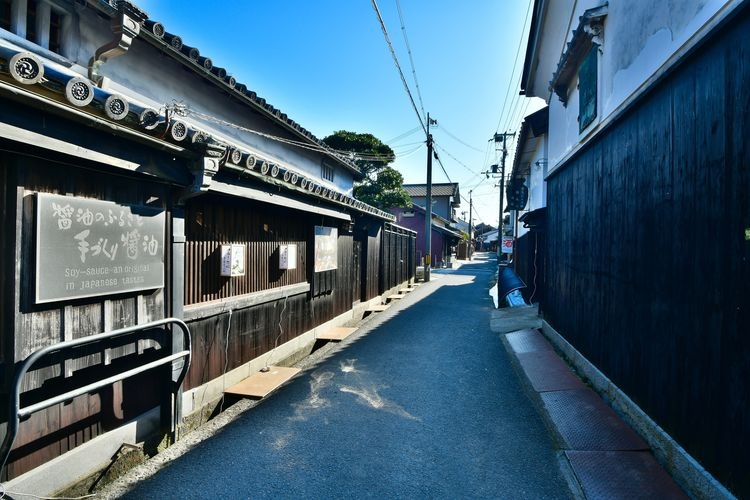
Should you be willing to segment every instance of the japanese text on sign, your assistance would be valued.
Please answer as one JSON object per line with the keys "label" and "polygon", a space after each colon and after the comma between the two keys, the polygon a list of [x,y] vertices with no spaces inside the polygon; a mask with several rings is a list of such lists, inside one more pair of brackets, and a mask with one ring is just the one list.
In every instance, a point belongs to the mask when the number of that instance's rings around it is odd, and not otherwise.
{"label": "japanese text on sign", "polygon": [[164,249],[165,213],[163,209],[120,205],[112,202],[39,193],[37,199],[36,303],[164,287]]}

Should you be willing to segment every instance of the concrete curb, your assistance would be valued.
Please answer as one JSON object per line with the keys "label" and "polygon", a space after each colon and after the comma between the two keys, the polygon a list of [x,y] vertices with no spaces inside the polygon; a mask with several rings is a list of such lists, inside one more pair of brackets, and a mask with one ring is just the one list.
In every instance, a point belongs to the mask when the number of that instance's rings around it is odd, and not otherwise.
{"label": "concrete curb", "polygon": [[604,402],[598,394],[580,380],[537,328],[526,328],[521,330],[501,334],[501,339],[521,382],[561,450],[559,454],[560,470],[575,498],[630,498],[641,495],[657,498],[688,498],[674,480],[655,459],[649,445]]}
{"label": "concrete curb", "polygon": [[737,499],[685,450],[624,393],[545,321],[542,321],[542,333],[578,372],[587,379],[595,391],[606,400],[611,407],[649,444],[656,459],[691,497],[702,499]]}

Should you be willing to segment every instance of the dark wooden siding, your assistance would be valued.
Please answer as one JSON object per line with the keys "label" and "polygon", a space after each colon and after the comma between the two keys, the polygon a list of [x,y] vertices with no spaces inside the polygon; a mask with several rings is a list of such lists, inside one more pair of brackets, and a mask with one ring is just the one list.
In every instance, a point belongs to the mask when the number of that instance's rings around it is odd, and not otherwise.
{"label": "dark wooden siding", "polygon": [[360,262],[361,270],[362,295],[361,300],[365,301],[373,299],[379,295],[380,277],[381,266],[380,265],[380,250],[382,225],[369,223],[369,225],[360,226],[357,231],[357,240],[361,242],[362,250],[362,258]]}
{"label": "dark wooden siding", "polygon": [[[115,201],[123,204],[144,205],[150,200],[156,200],[156,206],[167,207],[169,193],[163,186],[125,175],[107,174],[73,166],[67,161],[41,160],[38,156],[0,152],[0,166],[3,172],[3,226],[8,229],[3,232],[2,306],[4,381],[3,390],[6,395],[13,367],[36,349],[63,341],[162,318],[165,314],[165,294],[163,290],[140,292],[40,305],[34,305],[35,275],[35,239],[34,194],[40,192]],[[163,379],[154,376],[148,384],[132,379],[36,413],[21,423],[17,440],[8,464],[7,477],[13,478],[77,446],[159,404],[162,391],[168,378],[166,373]],[[22,401],[49,397],[49,388],[76,387],[80,378],[106,371],[110,363],[140,363],[153,352],[145,353],[132,343],[34,370],[25,379]],[[149,341],[143,347],[156,347],[156,343]],[[138,384],[149,386],[149,390],[138,389]]]}
{"label": "dark wooden siding", "polygon": [[[214,196],[202,196],[189,203],[186,208],[186,233],[185,306],[249,293],[306,281],[307,234],[311,224],[310,219],[283,208],[270,210],[257,203],[234,201],[230,198]],[[232,278],[220,276],[220,246],[229,243],[245,244],[246,248],[246,275]],[[297,244],[297,269],[289,270],[278,270],[279,257],[278,248],[280,244]]]}
{"label": "dark wooden siding", "polygon": [[[194,357],[185,384],[186,389],[197,387],[220,376],[224,373],[264,354],[276,347],[350,310],[355,299],[355,265],[353,236],[345,232],[339,221],[281,208],[216,196],[205,196],[190,203],[186,215],[186,311],[190,313],[219,300],[224,311],[188,322],[193,336]],[[338,227],[337,269],[313,273],[314,225]],[[246,276],[231,278],[219,276],[218,250],[222,243],[244,243],[247,248]],[[249,307],[236,302],[244,295],[278,289],[283,286],[310,283],[310,292],[271,300]],[[297,245],[297,269],[280,271],[278,267],[278,245],[292,242]]]}
{"label": "dark wooden siding", "polygon": [[383,235],[381,260],[382,264],[380,292],[383,293],[414,278],[415,274],[415,243],[416,233],[386,223]]}
{"label": "dark wooden siding", "polygon": [[544,288],[544,255],[543,251],[545,247],[544,238],[544,233],[540,231],[530,231],[518,238],[515,243],[514,258],[514,270],[527,286],[521,290],[524,299],[529,303],[535,303],[544,302],[543,296]]}
{"label": "dark wooden siding", "polygon": [[750,426],[746,425],[750,408],[750,244],[750,121],[750,7],[744,10],[595,141],[549,179],[548,193],[546,317],[556,329],[632,398],[703,465],[739,497],[750,496]]}
{"label": "dark wooden siding", "polygon": [[185,389],[192,389],[221,376],[226,370],[230,370],[272,350],[276,346],[281,345],[313,327],[314,320],[311,314],[306,293],[256,306],[223,313],[191,322],[190,326],[193,339],[193,360],[184,385]]}

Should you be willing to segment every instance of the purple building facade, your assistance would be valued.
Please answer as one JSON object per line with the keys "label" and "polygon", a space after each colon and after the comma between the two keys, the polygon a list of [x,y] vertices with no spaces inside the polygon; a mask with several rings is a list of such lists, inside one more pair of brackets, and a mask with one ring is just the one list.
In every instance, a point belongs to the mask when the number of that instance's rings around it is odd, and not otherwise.
{"label": "purple building facade", "polygon": [[[461,239],[461,234],[448,227],[449,221],[433,213],[432,218],[431,247],[431,267],[435,268],[444,267],[448,265],[453,249]],[[425,223],[426,211],[421,207],[413,204],[411,208],[391,208],[391,212],[396,218],[396,224],[417,232],[416,244],[417,262],[423,265],[425,252]]]}

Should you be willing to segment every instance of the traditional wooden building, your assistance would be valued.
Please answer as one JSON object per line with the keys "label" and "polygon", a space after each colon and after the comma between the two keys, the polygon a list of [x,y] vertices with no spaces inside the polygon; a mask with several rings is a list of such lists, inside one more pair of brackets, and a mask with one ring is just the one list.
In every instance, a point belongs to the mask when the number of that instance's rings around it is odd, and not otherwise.
{"label": "traditional wooden building", "polygon": [[662,2],[535,0],[521,91],[547,100],[549,113],[544,313],[545,331],[647,439],[657,456],[687,491],[697,497],[750,496],[750,427],[745,416],[750,412],[750,217],[750,148],[746,145],[750,127],[750,2],[738,0]]}
{"label": "traditional wooden building", "polygon": [[517,274],[527,286],[521,290],[527,302],[538,302],[542,300],[544,277],[544,225],[546,209],[546,181],[548,148],[547,143],[548,119],[548,106],[526,116],[521,125],[516,150],[508,183],[506,197],[514,239],[513,266]]}
{"label": "traditional wooden building", "polygon": [[124,444],[176,439],[183,417],[212,411],[225,388],[270,363],[288,362],[311,351],[318,332],[354,318],[372,301],[379,302],[383,293],[414,277],[414,233],[393,224],[394,216],[352,198],[352,183],[362,175],[355,166],[182,39],[127,1],[0,0],[0,215],[2,219],[0,285],[2,389],[10,409],[3,421],[2,478],[8,490],[48,495],[107,464]]}

